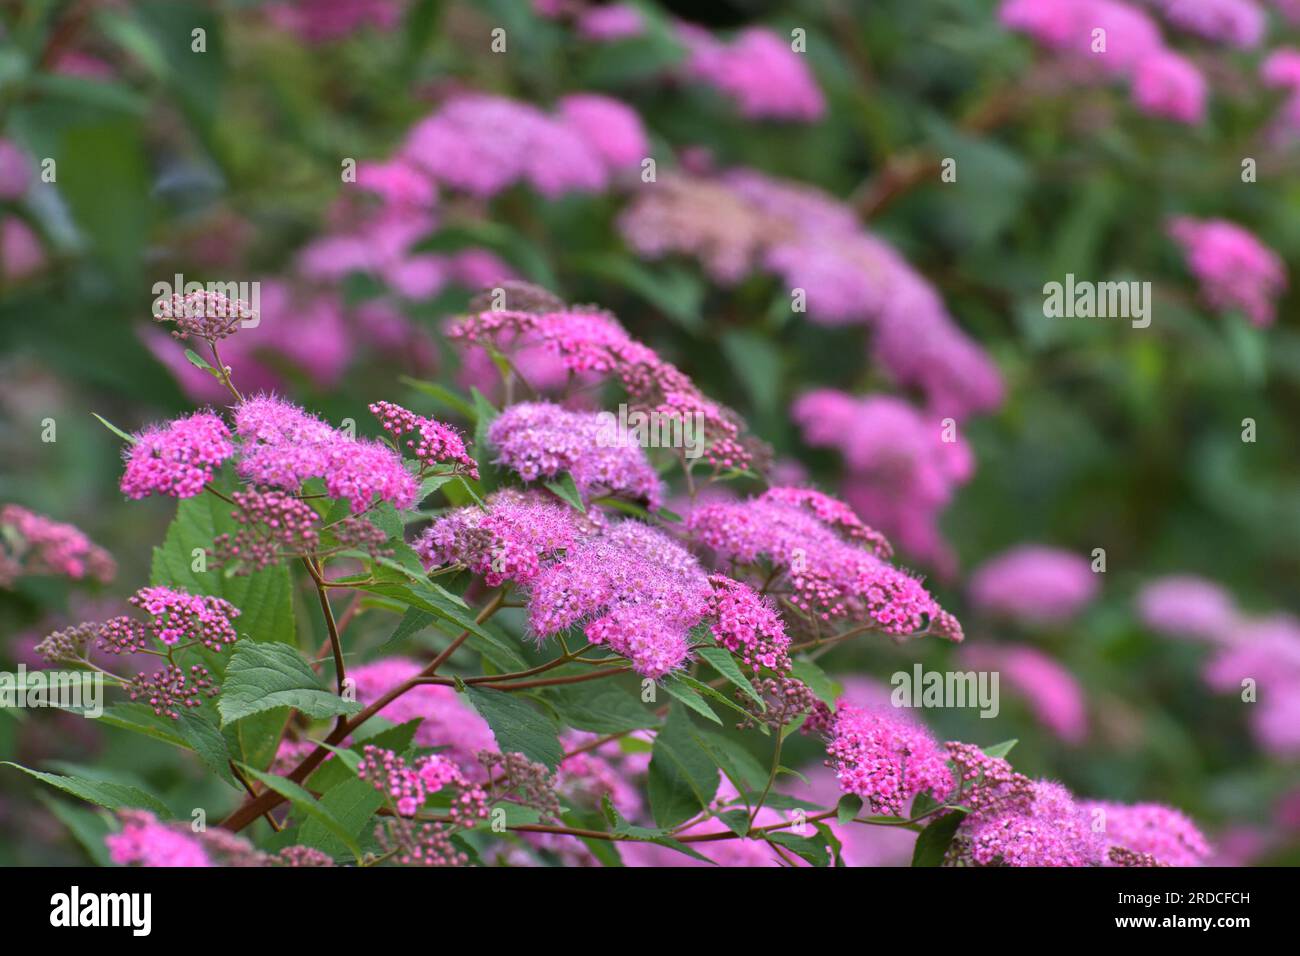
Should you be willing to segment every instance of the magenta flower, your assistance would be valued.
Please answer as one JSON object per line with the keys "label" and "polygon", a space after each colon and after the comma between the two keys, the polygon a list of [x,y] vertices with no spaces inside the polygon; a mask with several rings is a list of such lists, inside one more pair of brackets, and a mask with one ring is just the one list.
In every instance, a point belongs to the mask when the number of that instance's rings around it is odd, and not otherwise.
{"label": "magenta flower", "polygon": [[1118,847],[1136,854],[1148,855],[1156,865],[1183,867],[1204,865],[1212,852],[1208,842],[1192,820],[1175,808],[1153,803],[1130,805],[1100,801],[1087,801],[1081,806],[1089,816],[1092,827],[1103,836],[1107,852],[1105,859],[1108,865],[1114,865],[1113,849]]}
{"label": "magenta flower", "polygon": [[1211,308],[1221,311],[1240,310],[1256,326],[1267,326],[1274,322],[1276,311],[1276,300],[1288,284],[1285,265],[1278,255],[1245,229],[1223,219],[1197,220],[1189,217],[1176,217],[1169,222],[1168,233],[1182,247],[1190,270],[1199,281],[1202,296]]}
{"label": "magenta flower", "polygon": [[1049,781],[1035,781],[1028,801],[1013,801],[994,810],[971,813],[962,821],[950,852],[957,859],[983,866],[1050,867],[1074,867],[1099,865],[1105,855],[1105,843],[1092,827],[1090,817],[1063,786]]}
{"label": "magenta flower", "polygon": [[234,453],[229,430],[217,415],[206,411],[144,430],[126,452],[126,466],[120,485],[122,492],[135,500],[156,493],[181,498],[197,496],[213,477],[215,470]]}
{"label": "magenta flower", "polygon": [[974,606],[987,613],[1036,625],[1059,624],[1073,617],[1095,597],[1100,584],[1086,559],[1066,551],[1039,545],[1021,545],[991,558],[972,573],[969,585],[970,600]]}
{"label": "magenta flower", "polygon": [[526,481],[554,479],[568,471],[585,500],[601,495],[613,495],[646,502],[650,508],[657,508],[662,501],[662,483],[642,448],[616,433],[616,422],[599,413],[570,411],[551,403],[519,403],[503,410],[490,427],[487,438],[499,451],[498,462],[515,471]]}
{"label": "magenta flower", "polygon": [[121,815],[124,825],[120,832],[106,835],[105,840],[112,861],[119,865],[136,865],[150,867],[208,867],[213,865],[197,838],[158,821],[152,814],[145,811],[122,811]]}
{"label": "magenta flower", "polygon": [[1252,0],[1148,0],[1149,4],[1157,9],[1168,22],[1180,29],[1208,40],[1242,48],[1249,48],[1257,45],[1263,37],[1267,24],[1266,13]]}
{"label": "magenta flower", "polygon": [[634,110],[618,100],[595,94],[584,93],[565,96],[557,104],[559,119],[576,131],[594,148],[610,173],[637,167],[650,154],[648,139],[640,118]]}
{"label": "magenta flower", "polygon": [[925,793],[940,801],[944,800],[954,787],[954,781],[945,752],[922,725],[905,713],[887,708],[862,709],[841,701],[835,712],[831,738],[828,744],[829,765],[833,768],[842,791],[860,797],[867,812],[901,817],[909,804],[918,794]]}
{"label": "magenta flower", "polygon": [[1026,700],[1035,717],[1062,741],[1076,746],[1086,738],[1088,730],[1086,704],[1083,689],[1068,669],[1044,653],[1030,646],[981,644],[964,647],[963,662],[974,669],[998,671],[1014,691]]}
{"label": "magenta flower", "polygon": [[30,575],[56,575],[78,580],[90,578],[105,584],[115,576],[116,564],[108,552],[94,543],[75,526],[59,522],[14,504],[7,504],[0,508],[0,587],[9,587],[20,577]]}
{"label": "magenta flower", "polygon": [[1232,598],[1220,585],[1192,575],[1174,575],[1157,579],[1146,585],[1137,597],[1138,614],[1145,626],[1165,636],[1225,643],[1232,635],[1240,616]]}
{"label": "magenta flower", "polygon": [[751,119],[770,119],[809,122],[820,118],[825,113],[825,101],[813,75],[802,55],[794,51],[791,41],[766,28],[752,27],[741,31],[730,43],[719,40],[706,30],[689,24],[678,23],[678,36],[687,46],[689,57],[685,69],[687,76],[712,87],[736,103],[742,115]]}

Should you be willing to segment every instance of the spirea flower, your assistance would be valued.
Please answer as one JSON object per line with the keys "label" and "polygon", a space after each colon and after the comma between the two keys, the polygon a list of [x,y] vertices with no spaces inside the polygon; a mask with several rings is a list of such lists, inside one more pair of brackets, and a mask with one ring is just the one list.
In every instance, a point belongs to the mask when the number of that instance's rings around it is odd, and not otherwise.
{"label": "spirea flower", "polygon": [[755,726],[764,725],[775,731],[780,731],[801,716],[805,719],[799,730],[806,734],[825,734],[830,732],[834,723],[834,713],[803,681],[787,676],[765,678],[752,684],[764,701],[765,709],[759,709],[753,699],[744,691],[737,691],[736,700],[750,715],[738,724],[738,729],[748,729]]}
{"label": "spirea flower", "polygon": [[358,778],[369,782],[384,795],[402,817],[414,817],[430,794],[449,788],[453,790],[449,813],[453,824],[472,826],[474,821],[487,816],[487,795],[479,786],[468,781],[453,761],[439,754],[422,756],[409,763],[391,750],[366,744],[357,771]]}
{"label": "spirea flower", "polygon": [[1205,39],[1241,48],[1255,47],[1263,37],[1267,23],[1265,11],[1252,0],[1146,0],[1171,24],[1184,31],[1195,34]]}
{"label": "spirea flower", "polygon": [[13,201],[22,197],[26,192],[30,184],[32,176],[31,161],[23,150],[10,140],[0,138],[0,200]]}
{"label": "spirea flower", "polygon": [[890,709],[865,709],[842,703],[836,710],[827,749],[829,760],[843,792],[859,796],[871,813],[903,816],[905,808],[919,794],[924,793],[942,801],[953,788],[953,779],[944,751],[924,727],[905,713]]}
{"label": "spirea flower", "polygon": [[82,532],[73,525],[59,522],[15,504],[6,504],[0,510],[0,587],[9,587],[18,577],[30,575],[55,575],[77,580],[89,578],[105,583],[112,580],[116,572],[115,562],[106,550],[96,545]]}
{"label": "spirea flower", "polygon": [[235,642],[239,636],[232,621],[241,615],[241,610],[222,598],[205,595],[193,595],[186,592],[165,587],[145,587],[129,598],[129,603],[147,613],[150,619],[144,624],[146,632],[165,646],[174,646],[182,642],[196,642],[213,651],[220,652],[224,646]]}
{"label": "spirea flower", "polygon": [[1190,818],[1174,808],[1154,803],[1128,805],[1103,801],[1087,801],[1081,807],[1089,817],[1091,827],[1102,835],[1108,852],[1118,848],[1149,856],[1160,865],[1184,867],[1205,865],[1212,851],[1207,840]]}
{"label": "spirea flower", "polygon": [[280,29],[292,32],[305,42],[314,45],[336,41],[366,28],[388,31],[397,26],[401,19],[403,4],[398,0],[276,0],[264,8],[269,21]]}
{"label": "spirea flower", "polygon": [[275,563],[284,555],[302,554],[316,549],[320,542],[319,532],[320,516],[312,507],[302,500],[279,490],[251,490],[233,492],[232,497],[237,509],[230,514],[242,527],[234,534],[223,533],[215,538],[212,547],[215,563],[221,565],[237,565],[244,574]]}
{"label": "spirea flower", "polygon": [[793,405],[790,412],[810,447],[835,447],[845,459],[844,497],[854,510],[898,542],[901,548],[918,558],[936,563],[942,571],[953,572],[956,561],[938,526],[939,515],[953,499],[956,489],[970,479],[975,468],[972,452],[960,434],[945,435],[942,421],[921,412],[902,399],[881,394],[859,398],[827,388],[804,393]]}
{"label": "spirea flower", "polygon": [[489,789],[492,796],[508,794],[512,802],[537,810],[543,819],[559,820],[563,810],[556,790],[557,776],[544,764],[530,760],[524,754],[515,752],[505,753],[490,750],[486,750],[477,755],[491,782]]}
{"label": "spirea flower", "polygon": [[1097,578],[1085,558],[1063,550],[1037,545],[1022,545],[991,558],[973,572],[968,586],[973,605],[987,613],[1011,618],[1032,624],[1054,624],[1070,619],[1093,599],[1099,587]]}
{"label": "spirea flower", "polygon": [[515,471],[526,481],[556,479],[564,472],[569,472],[584,500],[606,494],[642,501],[652,508],[658,507],[662,498],[662,483],[642,448],[618,434],[616,421],[602,413],[570,411],[554,404],[538,402],[515,404],[503,410],[489,428],[488,439],[498,450],[498,462]]}
{"label": "spirea flower", "polygon": [[939,623],[936,634],[960,641],[961,629],[939,606],[916,579],[887,563],[889,545],[879,534],[868,528],[841,502],[809,489],[775,488],[744,502],[713,502],[698,507],[688,516],[687,527],[696,540],[713,551],[718,560],[756,567],[763,560],[790,592],[789,601],[805,613],[827,622],[840,619],[868,623],[885,633],[901,638]]}
{"label": "spirea flower", "polygon": [[[469,779],[481,779],[482,771],[477,755],[482,751],[497,748],[494,735],[484,719],[465,702],[465,698],[450,687],[421,683],[380,709],[379,716],[396,724],[420,720],[413,739],[416,746],[444,748],[439,752],[452,759]],[[387,658],[349,669],[349,677],[355,681],[357,700],[364,705],[372,703],[393,687],[404,682],[422,671],[422,665],[406,658]]]}
{"label": "spirea flower", "polygon": [[1048,867],[1075,867],[1100,865],[1105,853],[1104,841],[1092,828],[1090,818],[1063,786],[1049,781],[1035,781],[1027,805],[1013,804],[995,811],[970,813],[961,823],[949,852],[951,860],[983,866]]}
{"label": "spirea flower", "polygon": [[755,673],[763,667],[778,673],[787,672],[791,665],[788,654],[790,639],[771,598],[761,596],[746,584],[716,574],[708,576],[712,592],[709,598],[707,616],[712,619],[712,631],[718,644],[734,654]]}
{"label": "spirea flower", "polygon": [[1146,627],[1162,635],[1175,638],[1222,642],[1230,637],[1239,618],[1239,613],[1230,594],[1220,586],[1208,580],[1190,575],[1172,575],[1151,581],[1140,592],[1137,598],[1138,615]]}
{"label": "spirea flower", "polygon": [[155,303],[154,316],[156,321],[174,323],[173,337],[201,339],[210,342],[220,341],[235,333],[246,322],[255,323],[259,318],[248,304],[240,300],[231,299],[221,293],[213,291],[197,291],[185,294],[175,294],[169,299],[162,299]]}
{"label": "spirea flower", "polygon": [[735,102],[741,113],[747,118],[810,121],[820,118],[825,113],[825,101],[804,57],[792,49],[790,42],[767,28],[753,27],[743,30],[730,43],[716,39],[710,32],[690,24],[680,23],[677,34],[687,47],[689,56],[685,68],[688,77],[713,87]]}
{"label": "spirea flower", "polygon": [[155,672],[138,674],[126,688],[131,701],[141,700],[152,708],[156,715],[179,720],[181,708],[192,709],[200,706],[202,697],[215,697],[221,689],[212,682],[209,670],[197,665],[191,666],[188,672],[178,665],[168,664]]}
{"label": "spirea flower", "polygon": [[457,509],[439,518],[417,541],[415,549],[428,568],[454,562],[463,564],[495,587],[507,579],[526,584],[539,572],[543,558],[570,547],[584,531],[582,523],[569,506],[537,492],[523,493],[507,489],[488,497],[486,511],[476,508]]}
{"label": "spirea flower", "polygon": [[213,477],[215,470],[235,452],[229,430],[217,415],[206,411],[144,430],[126,452],[126,467],[120,483],[121,491],[130,498],[139,499],[155,493],[180,498],[197,496]]}
{"label": "spirea flower", "polygon": [[404,445],[422,466],[429,467],[449,462],[474,479],[479,477],[477,463],[468,455],[462,436],[452,427],[434,419],[418,415],[400,406],[381,400],[369,406],[371,413],[379,419],[383,428],[399,441],[405,437]]}
{"label": "spirea flower", "polygon": [[111,860],[118,865],[136,865],[150,867],[207,867],[213,865],[197,838],[158,821],[154,815],[145,811],[122,811],[120,815],[124,825],[120,832],[106,835],[105,840]]}
{"label": "spirea flower", "polygon": [[89,643],[98,636],[101,626],[97,623],[81,623],[51,633],[40,641],[34,648],[35,652],[48,662],[68,662],[84,660]]}
{"label": "spirea flower", "polygon": [[611,173],[637,167],[649,153],[649,146],[645,130],[637,113],[625,104],[609,97],[587,93],[564,96],[557,104],[558,115],[563,122],[576,130],[594,149]]}
{"label": "spirea flower", "polygon": [[1277,614],[1263,618],[1242,620],[1236,627],[1231,640],[1211,657],[1204,667],[1203,677],[1211,688],[1222,693],[1242,694],[1249,680],[1256,689],[1257,698],[1249,707],[1251,729],[1259,745],[1282,760],[1300,756],[1300,620],[1289,614]]}
{"label": "spirea flower", "polygon": [[[632,338],[612,314],[592,308],[572,306],[553,309],[548,295],[508,295],[508,309],[483,308],[458,320],[448,331],[449,338],[470,345],[491,345],[504,352],[529,344],[540,344],[559,357],[565,369],[574,375],[613,376],[621,382],[636,408],[675,421],[702,423],[705,460],[719,469],[747,467],[752,457],[740,439],[740,421],[733,412],[706,398],[683,372],[658,357],[650,348]],[[534,298],[540,311],[529,311],[528,298]]]}
{"label": "spirea flower", "polygon": [[1276,316],[1276,301],[1288,284],[1285,265],[1277,254],[1244,228],[1222,219],[1198,220],[1189,217],[1176,217],[1169,222],[1168,233],[1182,247],[1190,270],[1199,282],[1202,296],[1211,308],[1222,311],[1240,310],[1256,326],[1271,326]]}

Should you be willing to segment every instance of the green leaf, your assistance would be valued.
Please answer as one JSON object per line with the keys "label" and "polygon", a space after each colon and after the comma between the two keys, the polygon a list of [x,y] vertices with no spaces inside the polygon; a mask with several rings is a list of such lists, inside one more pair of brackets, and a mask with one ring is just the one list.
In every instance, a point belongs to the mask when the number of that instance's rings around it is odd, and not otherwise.
{"label": "green leaf", "polygon": [[772,831],[765,834],[764,838],[771,843],[777,844],[793,852],[815,866],[824,867],[830,865],[830,857],[824,838],[820,833],[816,838],[803,837],[784,831]]}
{"label": "green leaf", "polygon": [[806,658],[798,657],[792,663],[791,676],[805,683],[822,702],[833,708],[839,695],[839,689],[825,673],[814,663]]}
{"label": "green leaf", "polygon": [[[319,800],[319,807],[336,821],[339,829],[354,839],[360,835],[366,824],[383,805],[384,797],[371,782],[351,777],[328,789]],[[337,830],[333,829],[320,819],[313,817],[303,822],[297,842],[321,850],[336,859],[350,849]]]}
{"label": "green leaf", "polygon": [[953,812],[937,818],[922,830],[916,841],[911,866],[916,867],[936,867],[941,866],[953,838],[965,815],[960,812]]}
{"label": "green leaf", "polygon": [[648,789],[653,818],[659,827],[672,827],[686,820],[709,805],[716,793],[718,785],[718,769],[712,759],[699,744],[692,733],[693,727],[685,709],[673,705],[663,727],[656,735],[648,776]]}
{"label": "green leaf", "polygon": [[548,688],[541,695],[555,710],[564,726],[600,734],[620,733],[632,730],[654,727],[658,722],[652,712],[642,704],[635,694],[616,688],[577,684],[572,686]]}
{"label": "green leaf", "polygon": [[278,707],[290,707],[314,718],[324,718],[344,714],[354,714],[362,709],[360,702],[344,700],[321,684],[320,680],[297,650],[287,645],[271,643],[239,642],[228,666],[217,706],[224,726],[258,713]]}
{"label": "green leaf", "polygon": [[545,487],[576,510],[585,514],[586,510],[579,490],[573,477],[569,472],[564,472],[558,480],[545,483]]}
{"label": "green leaf", "polygon": [[1018,743],[1018,739],[1014,738],[983,749],[987,756],[995,758],[1005,758]]}
{"label": "green leaf", "polygon": [[184,349],[184,356],[191,364],[200,369],[215,374],[213,367],[203,358],[191,349]]}
{"label": "green leaf", "polygon": [[846,824],[853,820],[862,810],[863,803],[860,797],[852,794],[846,794],[839,800],[836,810],[837,821],[841,824]]}
{"label": "green leaf", "polygon": [[735,369],[754,407],[764,415],[773,415],[777,410],[781,399],[782,363],[781,354],[771,341],[752,331],[729,330],[722,337],[721,344],[730,368]]}
{"label": "green leaf", "polygon": [[153,796],[133,786],[121,783],[76,776],[52,774],[34,770],[10,761],[0,761],[0,766],[11,766],[49,785],[86,801],[114,811],[125,808],[140,808],[149,810],[162,819],[170,819],[172,815],[169,809]]}
{"label": "green leaf", "polygon": [[673,267],[653,269],[623,255],[615,253],[604,253],[580,258],[570,265],[579,270],[616,283],[631,291],[683,328],[693,333],[699,333],[705,327],[701,309],[705,290],[698,277],[684,269]]}
{"label": "green leaf", "polygon": [[101,416],[96,413],[92,412],[92,416],[94,417],[110,431],[128,443],[133,445],[137,443],[137,439],[133,436],[122,430]]}
{"label": "green leaf", "polygon": [[221,779],[232,787],[240,788],[230,769],[231,756],[226,739],[221,732],[202,712],[191,710],[181,711],[179,718],[175,723],[180,734],[187,744],[199,757],[201,761]]}
{"label": "green leaf", "polygon": [[499,748],[503,753],[520,752],[531,760],[542,763],[553,770],[557,766],[565,753],[557,738],[558,729],[553,720],[512,693],[472,686],[466,687],[466,694],[474,708],[487,722],[492,730]]}
{"label": "green leaf", "polygon": [[763,699],[755,689],[750,681],[745,677],[731,653],[720,647],[704,647],[697,649],[697,654],[714,668],[717,672],[743,691],[765,712],[766,705]]}
{"label": "green leaf", "polygon": [[319,822],[325,829],[338,838],[359,863],[362,855],[354,836],[333,813],[319,802],[307,791],[293,781],[244,765],[243,769],[271,790],[288,799],[296,810],[300,811],[311,819]]}
{"label": "green leaf", "polygon": [[377,650],[377,655],[383,656],[391,652],[396,646],[422,630],[435,620],[435,615],[418,608],[408,608],[403,615],[392,635]]}
{"label": "green leaf", "polygon": [[686,685],[680,675],[671,675],[662,682],[663,689],[671,696],[692,710],[709,720],[721,726],[722,721],[696,690]]}
{"label": "green leaf", "polygon": [[399,376],[398,381],[417,391],[429,396],[453,409],[470,421],[474,421],[476,416],[475,408],[471,401],[445,386],[437,383],[420,380],[405,376]]}

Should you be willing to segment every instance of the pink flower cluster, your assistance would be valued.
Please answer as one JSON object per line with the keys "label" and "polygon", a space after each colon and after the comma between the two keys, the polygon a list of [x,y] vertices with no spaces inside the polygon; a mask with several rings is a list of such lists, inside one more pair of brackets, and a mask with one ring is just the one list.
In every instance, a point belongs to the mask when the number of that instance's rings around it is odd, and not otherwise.
{"label": "pink flower cluster", "polygon": [[[7,281],[19,281],[39,271],[46,262],[46,256],[39,238],[23,218],[17,215],[0,214],[0,276]],[[0,138],[0,201],[12,202],[22,199],[27,193],[33,180],[31,159],[25,151],[10,140]]]}
{"label": "pink flower cluster", "polygon": [[[460,319],[449,329],[449,337],[469,345],[491,345],[504,353],[526,345],[542,344],[562,361],[564,368],[573,375],[616,376],[637,408],[655,412],[671,420],[694,421],[700,415],[707,444],[705,459],[719,469],[747,467],[752,457],[740,440],[740,426],[734,413],[706,398],[686,375],[628,334],[612,314],[597,309],[572,306],[554,307],[548,293],[525,286],[516,290],[517,301],[506,301],[506,309],[477,311]],[[536,304],[529,299],[536,294]]]}
{"label": "pink flower cluster", "polygon": [[1206,864],[1211,852],[1208,842],[1192,820],[1176,809],[1156,803],[1129,805],[1100,801],[1087,801],[1081,806],[1089,816],[1092,827],[1102,835],[1106,846],[1106,863],[1113,865],[1114,859],[1110,852],[1116,847],[1152,858],[1158,866],[1192,867]]}
{"label": "pink flower cluster", "polygon": [[[1247,707],[1252,732],[1261,746],[1281,759],[1293,759],[1300,755],[1300,620],[1288,614],[1279,614],[1268,617],[1241,620],[1231,638],[1218,649],[1205,666],[1204,677],[1208,685],[1218,692],[1237,695]],[[1255,688],[1252,697],[1245,697],[1247,686]]]}
{"label": "pink flower cluster", "polygon": [[1256,326],[1271,326],[1276,316],[1276,301],[1288,284],[1286,269],[1280,257],[1248,231],[1233,223],[1220,219],[1198,220],[1189,217],[1176,217],[1169,222],[1168,233],[1183,248],[1188,267],[1200,284],[1202,297],[1211,308],[1222,311],[1240,310]]}
{"label": "pink flower cluster", "polygon": [[124,616],[107,621],[100,636],[99,648],[112,653],[126,653],[146,646],[150,637],[166,647],[174,647],[183,642],[200,644],[217,653],[239,637],[233,622],[242,612],[223,598],[206,595],[193,595],[181,590],[155,586],[142,588],[129,598],[129,603],[149,615],[148,621],[140,621]]}
{"label": "pink flower cluster", "polygon": [[320,543],[319,527],[320,515],[302,499],[281,491],[251,489],[235,492],[232,497],[237,509],[230,514],[242,527],[234,534],[223,533],[213,540],[212,550],[215,562],[222,566],[237,566],[246,571],[255,571],[276,563],[285,554],[302,554],[316,549]]}
{"label": "pink flower cluster", "polygon": [[[440,753],[454,761],[468,779],[479,780],[483,772],[476,756],[480,751],[497,749],[494,736],[486,721],[464,702],[465,698],[450,687],[422,683],[381,708],[379,716],[396,724],[419,720],[413,741],[416,746],[445,748]],[[349,669],[349,677],[354,679],[358,701],[366,705],[376,700],[391,688],[407,681],[422,670],[422,665],[405,658],[387,658]]]}
{"label": "pink flower cluster", "polygon": [[19,577],[31,575],[56,575],[78,580],[90,578],[106,584],[116,573],[115,561],[106,550],[96,545],[75,526],[57,521],[14,504],[7,504],[0,508],[0,587],[11,587]]}
{"label": "pink flower cluster", "polygon": [[1085,558],[1066,551],[1039,545],[1021,545],[989,559],[972,573],[969,584],[970,600],[975,607],[988,614],[1014,619],[1030,625],[1059,624],[1073,617],[1094,598],[1099,587],[1098,579]]}
{"label": "pink flower cluster", "polygon": [[463,438],[454,428],[430,418],[418,415],[400,406],[381,400],[369,406],[371,412],[380,420],[382,427],[399,441],[406,435],[405,445],[422,467],[429,468],[448,462],[475,480],[479,477],[477,464],[467,453]]}
{"label": "pink flower cluster", "polygon": [[405,817],[414,817],[430,795],[448,787],[454,790],[450,808],[451,822],[469,826],[487,815],[487,795],[483,790],[466,779],[455,762],[439,754],[418,757],[411,764],[391,750],[365,744],[362,759],[357,769],[358,778],[369,782],[388,798],[398,813]]}
{"label": "pink flower cluster", "polygon": [[802,54],[794,50],[791,41],[764,27],[751,27],[742,31],[730,42],[722,41],[705,29],[686,23],[678,23],[677,34],[689,52],[684,70],[689,79],[708,85],[734,102],[743,116],[750,119],[769,119],[808,122],[822,118],[827,104]]}
{"label": "pink flower cluster", "polygon": [[1062,58],[1064,66],[1083,81],[1118,79],[1128,80],[1135,104],[1142,112],[1189,124],[1199,124],[1205,119],[1206,79],[1194,64],[1166,45],[1158,27],[1144,11],[1119,0],[1004,0],[999,12],[1003,25],[1027,34]]}
{"label": "pink flower cluster", "polygon": [[217,866],[240,867],[273,866],[333,866],[333,860],[321,851],[302,845],[288,847],[271,856],[259,851],[243,838],[218,828],[197,832],[192,831],[187,824],[161,822],[152,813],[142,810],[124,810],[117,813],[123,825],[119,832],[106,835],[104,839],[112,863],[123,866],[164,867],[208,867]]}
{"label": "pink flower cluster", "polygon": [[1267,16],[1264,10],[1252,0],[1147,0],[1148,4],[1157,9],[1165,20],[1179,29],[1211,41],[1242,48],[1254,47],[1262,40],[1267,27]]}
{"label": "pink flower cluster", "polygon": [[858,398],[834,390],[822,389],[807,393],[795,401],[790,412],[809,446],[836,448],[844,458],[845,477],[841,493],[856,512],[894,539],[904,551],[934,564],[947,575],[955,571],[955,557],[938,527],[939,515],[951,501],[957,487],[971,479],[975,462],[969,446],[959,434],[945,436],[942,420],[928,418],[902,399],[881,394]]}
{"label": "pink flower cluster", "polygon": [[523,181],[550,199],[572,191],[599,192],[607,188],[612,174],[633,166],[648,154],[648,143],[640,120],[632,110],[618,101],[588,93],[561,102],[558,115],[552,116],[527,103],[476,92],[455,95],[411,130],[400,155],[447,188],[485,199]]}
{"label": "pink flower cluster", "polygon": [[391,30],[398,25],[404,4],[402,0],[276,0],[264,7],[265,14],[275,27],[294,33],[306,43],[317,45],[339,40],[367,27],[385,31]]}
{"label": "pink flower cluster", "polygon": [[353,438],[336,430],[296,406],[272,396],[260,396],[242,402],[235,410],[236,434],[241,440],[238,474],[256,485],[297,492],[305,479],[321,477],[330,497],[349,499],[353,514],[364,512],[378,502],[387,502],[399,509],[411,508],[419,499],[419,481],[405,466],[399,455],[380,441]]}
{"label": "pink flower cluster", "polygon": [[215,472],[235,452],[229,430],[219,416],[209,412],[200,412],[143,431],[125,452],[126,466],[120,485],[121,491],[130,498],[139,499],[157,493],[179,498],[192,497],[200,494]]}
{"label": "pink flower cluster", "polygon": [[865,325],[873,330],[873,355],[899,385],[922,389],[932,415],[958,418],[999,405],[1003,389],[999,373],[987,355],[958,327],[935,290],[896,250],[861,227],[853,210],[815,188],[739,168],[714,178],[675,174],[643,188],[618,219],[625,240],[643,257],[656,258],[675,252],[696,256],[717,281],[730,284],[759,269],[778,275],[788,289],[803,291],[808,318],[824,326]]}
{"label": "pink flower cluster", "polygon": [[558,478],[562,472],[569,472],[584,500],[607,494],[644,502],[656,509],[662,501],[663,485],[642,448],[618,433],[616,420],[604,413],[572,411],[550,403],[518,403],[507,408],[492,422],[487,438],[499,450],[498,462],[512,469],[526,481]]}
{"label": "pink flower cluster", "polygon": [[945,752],[922,725],[904,713],[886,708],[866,709],[853,706],[841,701],[835,712],[831,738],[827,747],[829,761],[844,792],[860,797],[869,813],[903,816],[906,806],[919,794],[925,793],[940,801],[944,800],[953,788],[954,783]]}
{"label": "pink flower cluster", "polygon": [[1137,599],[1138,615],[1146,627],[1167,637],[1212,641],[1227,641],[1241,618],[1232,597],[1219,585],[1200,577],[1189,575],[1172,575],[1151,581],[1140,592]]}
{"label": "pink flower cluster", "polygon": [[706,616],[713,620],[712,630],[717,643],[738,657],[757,674],[761,667],[782,675],[792,667],[788,654],[790,641],[772,598],[760,595],[747,585],[716,573],[708,579],[713,590],[710,596]]}
{"label": "pink flower cluster", "polygon": [[1099,865],[1105,855],[1104,843],[1092,827],[1090,817],[1063,786],[1049,781],[1035,781],[1028,802],[1013,802],[994,812],[978,812],[971,814],[962,822],[954,843],[954,851],[961,858],[982,866],[994,865],[1020,867],[1075,867]]}
{"label": "pink flower cluster", "polygon": [[223,340],[237,332],[243,323],[257,324],[260,318],[243,300],[232,300],[220,292],[210,291],[197,291],[184,294],[176,293],[169,299],[162,299],[155,304],[154,317],[156,321],[174,323],[173,338],[200,339],[211,343]]}
{"label": "pink flower cluster", "polygon": [[823,621],[840,619],[869,624],[887,634],[902,637],[926,629],[954,640],[961,640],[961,626],[941,608],[917,580],[886,562],[890,551],[884,539],[861,524],[843,503],[808,489],[776,488],[743,502],[713,502],[698,507],[688,516],[687,527],[693,538],[712,550],[719,560],[757,568],[759,561],[768,562],[779,583],[790,590],[789,600],[802,611]]}
{"label": "pink flower cluster", "polygon": [[219,692],[219,687],[212,682],[210,671],[198,665],[192,665],[188,672],[179,665],[168,664],[151,674],[139,673],[126,688],[131,701],[142,700],[151,707],[156,715],[168,717],[173,720],[179,720],[181,708],[192,709],[201,706],[202,697],[215,697]]}

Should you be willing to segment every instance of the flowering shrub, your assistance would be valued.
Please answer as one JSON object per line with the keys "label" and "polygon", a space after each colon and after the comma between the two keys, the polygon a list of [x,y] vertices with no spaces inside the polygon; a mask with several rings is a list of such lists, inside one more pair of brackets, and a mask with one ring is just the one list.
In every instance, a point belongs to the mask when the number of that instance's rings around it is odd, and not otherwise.
{"label": "flowering shrub", "polygon": [[280,0],[259,5],[50,5],[3,14],[7,92],[0,118],[0,461],[0,724],[0,862],[80,862],[143,867],[686,866],[1144,867],[1294,861],[1300,849],[1300,627],[1294,602],[1297,355],[1292,284],[1294,197],[1279,187],[1300,145],[1299,11],[1260,0],[1010,0],[779,5],[717,24],[688,4],[391,0]]}

